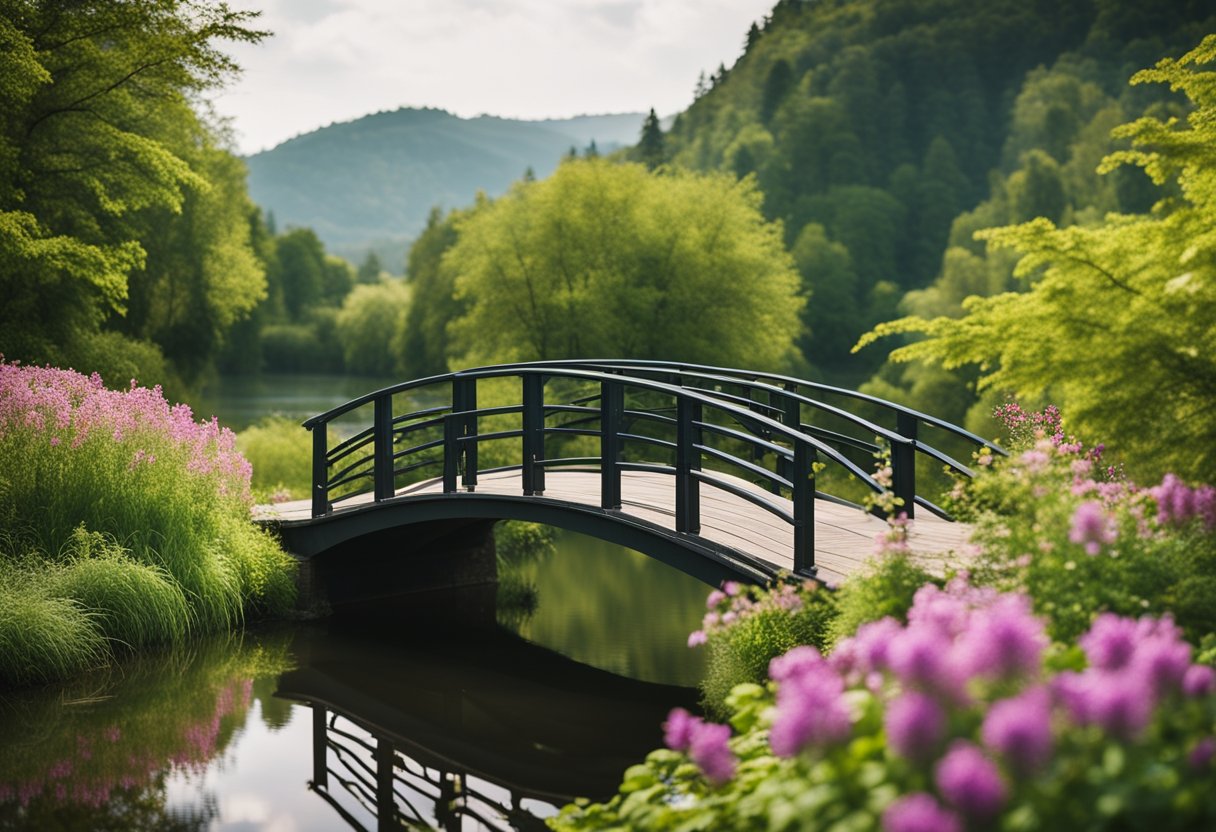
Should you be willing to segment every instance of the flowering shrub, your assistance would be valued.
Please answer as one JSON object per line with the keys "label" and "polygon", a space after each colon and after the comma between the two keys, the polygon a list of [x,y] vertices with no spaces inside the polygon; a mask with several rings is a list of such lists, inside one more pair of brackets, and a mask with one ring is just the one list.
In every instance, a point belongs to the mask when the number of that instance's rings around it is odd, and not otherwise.
{"label": "flowering shrub", "polygon": [[[234,435],[214,421],[195,422],[188,406],[167,404],[158,388],[106,389],[98,376],[0,362],[0,529],[0,607],[24,609],[22,615],[0,615],[0,684],[51,678],[98,660],[98,645],[89,630],[105,638],[104,654],[118,647],[177,641],[191,633],[235,626],[247,611],[281,611],[290,606],[294,592],[290,561],[271,538],[250,524],[250,466],[235,448]],[[58,625],[51,610],[76,610],[71,631]]]}
{"label": "flowering shrub", "polygon": [[1089,448],[1060,432],[1048,437],[1040,431],[1035,441],[1005,459],[981,464],[974,480],[958,483],[951,495],[950,508],[976,525],[974,539],[982,553],[975,567],[977,579],[1007,589],[1024,588],[1034,600],[1036,610],[1048,616],[1050,635],[1061,641],[1073,641],[1102,610],[1128,615],[1171,612],[1194,641],[1216,629],[1216,528],[1216,490],[1209,486],[1191,487],[1170,474],[1157,486],[1143,489],[1121,475],[1117,466],[1104,465],[1102,445]]}
{"label": "flowering shrub", "polygon": [[689,636],[689,647],[705,645],[708,652],[708,668],[702,687],[705,702],[711,711],[724,711],[726,697],[734,686],[746,682],[761,682],[765,680],[769,661],[799,644],[825,645],[829,627],[836,614],[835,603],[831,593],[823,590],[813,580],[797,583],[782,580],[769,589],[747,587],[728,580],[721,589],[710,593],[706,602],[707,609],[701,628]]}
{"label": "flowering shrub", "polygon": [[1071,653],[1053,658],[1045,621],[1032,613],[1029,596],[976,587],[960,576],[941,589],[930,584],[918,591],[906,625],[889,618],[866,624],[826,657],[813,647],[798,647],[773,661],[768,686],[742,685],[730,696],[732,733],[675,711],[667,723],[667,745],[627,772],[619,795],[606,804],[566,808],[553,823],[554,828],[857,829],[908,832],[979,829],[1200,829],[1216,823],[1216,790],[1212,790],[1216,692],[1212,668],[1192,662],[1191,650],[1170,618],[1100,616]]}

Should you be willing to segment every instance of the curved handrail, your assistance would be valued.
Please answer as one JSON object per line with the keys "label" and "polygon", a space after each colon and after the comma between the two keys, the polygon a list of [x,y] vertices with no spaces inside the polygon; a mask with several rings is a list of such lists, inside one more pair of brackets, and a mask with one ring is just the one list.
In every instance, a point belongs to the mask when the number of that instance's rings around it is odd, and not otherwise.
{"label": "curved handrail", "polygon": [[[600,467],[602,508],[620,509],[621,470],[645,470],[674,475],[676,482],[676,532],[700,533],[700,484],[724,489],[777,514],[794,525],[795,572],[814,575],[813,516],[817,459],[834,462],[874,493],[886,488],[842,451],[877,447],[859,438],[801,422],[804,405],[872,433],[892,447],[892,490],[910,516],[918,503],[943,517],[945,513],[915,492],[915,454],[922,452],[968,476],[972,471],[943,452],[917,439],[918,419],[1003,453],[997,446],[951,424],[879,398],[782,375],[683,363],[627,360],[568,360],[491,365],[411,380],[375,390],[306,420],[303,426],[313,432],[313,517],[331,512],[329,497],[335,488],[369,478],[376,503],[396,496],[396,477],[425,466],[441,464],[444,492],[456,492],[458,477],[469,491],[476,489],[478,444],[507,437],[522,439],[522,465],[507,467],[520,470],[524,495],[543,494],[546,467],[560,467],[574,460],[544,458],[545,435],[600,436],[600,457],[577,459]],[[771,491],[792,490],[792,511],[700,468],[706,459],[733,465],[770,484]],[[842,408],[803,394],[798,387],[839,393],[882,406],[897,414],[898,426],[894,431]],[[522,404],[477,408],[477,381],[498,378],[522,380]],[[376,406],[372,424],[330,450],[325,427],[330,421],[368,404]],[[452,401],[393,416],[393,396],[450,383]],[[559,379],[598,385],[598,394],[577,393],[565,403],[545,403],[545,384]],[[640,442],[661,449],[664,456],[675,453],[676,465],[624,460],[623,447]],[[522,428],[480,433],[478,418],[522,413]],[[676,431],[676,441],[648,436],[625,424],[635,418],[649,419]],[[625,408],[624,392],[659,394],[675,406]],[[704,441],[703,432],[752,447],[750,460]],[[442,427],[443,439],[410,436],[410,447],[397,445],[418,430]],[[581,419],[547,426],[545,417],[557,413],[583,414]],[[741,428],[726,427],[702,416],[707,409]],[[439,447],[443,455],[398,465]],[[761,461],[770,453],[777,460],[775,472]],[[345,462],[338,474],[328,474],[340,462]],[[598,420],[598,430],[581,426]]]}

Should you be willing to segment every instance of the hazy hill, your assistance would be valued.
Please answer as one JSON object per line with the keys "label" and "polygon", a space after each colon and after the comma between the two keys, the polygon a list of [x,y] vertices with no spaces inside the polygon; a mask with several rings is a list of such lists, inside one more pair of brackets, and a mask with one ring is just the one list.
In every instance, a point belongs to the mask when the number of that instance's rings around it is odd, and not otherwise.
{"label": "hazy hill", "polygon": [[465,120],[440,109],[400,109],[318,129],[248,158],[250,193],[255,202],[273,213],[279,229],[292,225],[312,227],[331,250],[358,263],[373,247],[389,270],[400,272],[406,247],[423,227],[429,210],[434,204],[453,209],[471,203],[479,189],[492,196],[501,194],[531,166],[537,177],[547,176],[572,146],[582,150],[594,139],[601,152],[636,142],[645,114],[637,113],[576,117],[562,120],[525,121],[485,116]]}

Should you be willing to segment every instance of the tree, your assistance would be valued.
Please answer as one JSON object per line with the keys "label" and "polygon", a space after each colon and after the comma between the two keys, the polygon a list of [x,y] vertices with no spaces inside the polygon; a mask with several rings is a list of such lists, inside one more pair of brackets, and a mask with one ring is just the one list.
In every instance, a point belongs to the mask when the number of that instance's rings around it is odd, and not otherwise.
{"label": "tree", "polygon": [[661,127],[654,109],[652,107],[643,124],[640,141],[638,147],[640,161],[652,170],[662,164],[664,160],[664,139]]}
{"label": "tree", "polygon": [[336,320],[337,336],[343,351],[344,367],[347,372],[357,374],[387,376],[397,368],[396,352],[392,346],[403,330],[405,313],[409,298],[408,287],[400,279],[391,279],[381,283],[357,285],[346,298]]}
{"label": "tree", "polygon": [[787,60],[781,59],[773,64],[765,81],[761,101],[760,118],[766,124],[770,122],[777,109],[793,85],[793,73]]}
{"label": "tree", "polygon": [[658,176],[639,164],[610,164],[602,160],[581,160],[564,164],[547,180],[518,186],[498,201],[483,203],[457,224],[458,240],[443,258],[440,271],[454,277],[457,298],[468,306],[449,328],[449,350],[461,365],[498,361],[603,356],[667,359],[778,369],[791,359],[803,301],[791,259],[782,247],[780,226],[764,222],[754,182],[721,174],[701,175],[678,171]]}
{"label": "tree", "polygon": [[1108,154],[1100,170],[1107,173],[1127,163],[1141,168],[1158,185],[1175,185],[1178,195],[1160,200],[1149,214],[1108,216],[1100,226],[1059,228],[1047,218],[979,233],[990,246],[1020,253],[1015,275],[1031,281],[1029,291],[968,299],[962,319],[909,317],[880,326],[863,338],[858,347],[887,334],[915,332],[927,338],[894,351],[892,360],[925,359],[950,368],[978,364],[983,387],[1038,399],[1046,394],[1059,403],[1069,419],[1067,427],[1090,440],[1114,444],[1138,476],[1149,477],[1171,470],[1184,476],[1209,479],[1216,464],[1216,300],[1216,91],[1212,73],[1195,67],[1216,63],[1216,34],[1179,59],[1165,59],[1132,77],[1132,83],[1160,82],[1185,93],[1195,107],[1185,119],[1145,117],[1116,129],[1114,136],[1131,140],[1134,149]]}
{"label": "tree", "polygon": [[[214,137],[190,107],[198,94],[224,81],[237,67],[217,46],[218,41],[257,42],[265,33],[246,28],[256,13],[232,11],[226,3],[172,0],[119,3],[88,0],[71,4],[4,1],[0,18],[0,266],[0,352],[34,361],[61,361],[92,340],[108,316],[127,312],[132,278],[145,268],[156,271],[163,255],[189,253],[193,271],[181,275],[195,306],[208,316],[207,331],[249,311],[263,290],[261,273],[249,260],[247,226],[231,218],[245,209],[243,182],[233,191],[227,163],[217,158]],[[153,273],[145,285],[156,286],[163,276]],[[208,196],[215,175],[216,197]]]}
{"label": "tree", "polygon": [[361,284],[375,284],[380,282],[383,269],[381,262],[375,251],[369,251],[363,262],[359,267],[356,274],[356,283]]}
{"label": "tree", "polygon": [[410,379],[446,372],[448,351],[447,324],[463,314],[466,304],[455,298],[455,275],[451,270],[441,268],[443,255],[456,243],[456,225],[463,213],[452,212],[445,216],[438,207],[432,207],[426,227],[410,248],[406,266],[406,279],[411,295],[400,339],[396,340],[400,369]]}

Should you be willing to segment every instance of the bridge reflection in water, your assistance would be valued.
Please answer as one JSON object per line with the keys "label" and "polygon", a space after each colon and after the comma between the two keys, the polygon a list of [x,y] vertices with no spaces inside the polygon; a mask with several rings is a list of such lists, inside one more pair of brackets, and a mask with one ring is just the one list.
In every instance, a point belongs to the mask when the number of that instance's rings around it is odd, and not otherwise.
{"label": "bridge reflection in water", "polygon": [[[308,639],[298,668],[282,675],[275,695],[308,704],[312,710],[312,778],[308,786],[354,829],[544,829],[543,818],[578,796],[602,800],[614,792],[625,769],[661,743],[661,724],[671,706],[695,707],[696,689],[634,680],[579,663],[502,630],[479,629],[443,644],[387,643],[344,637],[340,632]],[[440,620],[437,630],[451,626]]]}

